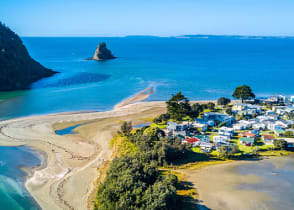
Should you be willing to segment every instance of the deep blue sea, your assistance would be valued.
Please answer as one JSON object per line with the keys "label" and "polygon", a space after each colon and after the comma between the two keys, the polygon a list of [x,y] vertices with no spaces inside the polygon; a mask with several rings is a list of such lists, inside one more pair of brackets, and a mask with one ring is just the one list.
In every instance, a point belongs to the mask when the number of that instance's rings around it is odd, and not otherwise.
{"label": "deep blue sea", "polygon": [[[48,38],[22,37],[23,41],[31,56],[45,66],[61,73],[50,78],[44,79],[32,85],[32,90],[10,93],[0,93],[1,96],[7,94],[16,96],[0,103],[0,120],[37,114],[43,114],[68,111],[92,110],[99,111],[110,110],[116,104],[126,98],[150,86],[155,87],[155,93],[147,100],[167,100],[171,95],[180,91],[191,100],[217,99],[222,96],[230,97],[236,86],[245,84],[250,85],[257,96],[261,97],[276,94],[294,95],[294,38],[250,37],[226,36],[184,36],[182,37],[144,37],[80,38]],[[25,190],[22,183],[24,173],[19,170],[18,166],[23,164],[36,165],[38,161],[32,153],[20,148],[14,148],[0,147],[0,210],[3,206],[7,209],[27,209],[31,206],[36,206]],[[107,46],[118,59],[105,61],[91,61],[85,59],[93,56],[98,43],[102,41],[106,42]]]}
{"label": "deep blue sea", "polygon": [[[33,85],[33,90],[22,92],[19,96],[6,101],[0,104],[0,119],[4,119],[35,114],[41,114],[68,111],[93,110],[101,111],[111,109],[116,104],[122,100],[149,86],[155,86],[156,92],[147,100],[166,100],[173,94],[181,90],[190,100],[205,99],[216,99],[221,96],[231,96],[234,89],[237,85],[247,84],[252,87],[257,96],[268,96],[274,94],[294,95],[294,38],[247,37],[229,36],[187,36],[183,37],[141,37],[97,38],[42,38],[22,37],[24,43],[32,57],[45,66],[61,73],[47,79],[42,80]],[[100,62],[84,60],[93,56],[98,43],[105,41],[107,45],[118,59]]]}

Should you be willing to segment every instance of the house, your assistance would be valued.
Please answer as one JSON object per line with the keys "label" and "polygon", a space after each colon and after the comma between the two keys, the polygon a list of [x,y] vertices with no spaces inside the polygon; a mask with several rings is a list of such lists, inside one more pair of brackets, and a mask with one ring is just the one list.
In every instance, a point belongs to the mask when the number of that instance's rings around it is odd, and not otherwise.
{"label": "house", "polygon": [[286,101],[286,97],[282,95],[277,95],[279,96],[272,96],[269,98],[264,100],[265,103],[275,104],[279,104],[287,102]]}
{"label": "house", "polygon": [[262,107],[257,105],[248,104],[242,103],[235,103],[233,107],[232,108],[233,113],[235,110],[235,112],[238,111],[244,111],[251,110],[253,114],[254,113],[261,113],[262,111]]}
{"label": "house", "polygon": [[190,139],[186,139],[182,140],[182,143],[188,143],[192,145],[192,147],[199,146],[200,144],[200,140],[197,138],[188,138]]}
{"label": "house", "polygon": [[188,129],[193,126],[193,124],[188,122],[184,122],[180,124],[175,123],[177,122],[172,122],[171,121],[167,122],[167,130],[172,131],[184,131]]}
{"label": "house", "polygon": [[219,150],[222,146],[228,146],[231,144],[228,142],[218,142],[214,143],[214,147],[218,152]]}
{"label": "house", "polygon": [[208,125],[207,124],[196,123],[194,124],[195,128],[197,128],[202,129],[200,130],[204,132],[207,131],[208,127]]}
{"label": "house", "polygon": [[246,130],[250,128],[251,127],[253,123],[249,121],[244,120],[240,120],[238,123],[233,125],[233,129],[236,130]]}
{"label": "house", "polygon": [[213,122],[219,121],[221,123],[225,122],[227,126],[232,125],[232,124],[235,120],[236,119],[232,116],[231,116],[224,114],[212,112],[206,112],[208,113],[204,113],[203,118],[204,120],[211,121],[215,121]]}
{"label": "house", "polygon": [[176,131],[177,129],[178,124],[174,122],[169,122],[171,121],[167,122],[167,130],[172,131]]}
{"label": "house", "polygon": [[292,102],[293,104],[294,100],[294,96],[291,96],[290,98],[290,102]]}
{"label": "house", "polygon": [[255,138],[253,138],[241,137],[240,139],[240,143],[247,146],[250,146],[254,144]]}
{"label": "house", "polygon": [[257,130],[252,130],[250,131],[249,132],[249,133],[257,135],[256,136],[256,137],[260,136],[260,132]]}
{"label": "house", "polygon": [[215,124],[216,123],[212,120],[200,119],[195,119],[195,123],[198,124],[196,123],[200,124],[204,124],[208,126],[214,126]]}
{"label": "house", "polygon": [[262,123],[256,123],[258,124],[253,124],[252,127],[254,130],[264,130],[266,127],[266,125]]}
{"label": "house", "polygon": [[235,124],[233,126],[234,131],[235,130],[243,130],[247,129],[247,126],[243,124],[239,123]]}
{"label": "house", "polygon": [[281,130],[282,128],[283,127],[275,122],[273,123],[271,123],[267,124],[267,129],[269,130],[273,130],[273,131],[277,130]]}
{"label": "house", "polygon": [[274,130],[275,134],[278,136],[283,136],[285,131],[281,129],[279,130]]}
{"label": "house", "polygon": [[213,141],[214,143],[221,142],[227,142],[228,138],[227,136],[213,136]]}
{"label": "house", "polygon": [[253,138],[255,139],[257,135],[253,133],[247,132],[242,132],[244,133],[239,133],[238,137],[241,138],[239,137]]}
{"label": "house", "polygon": [[194,137],[198,139],[202,142],[210,142],[210,137],[205,135],[198,135],[196,136]]}
{"label": "house", "polygon": [[218,129],[218,134],[222,136],[226,136],[230,138],[231,137],[232,137],[234,133],[234,129],[232,128],[224,127],[222,127]]}
{"label": "house", "polygon": [[276,115],[276,112],[275,112],[271,110],[267,110],[265,114],[268,115]]}
{"label": "house", "polygon": [[206,142],[202,142],[200,143],[200,147],[203,153],[204,152],[210,152],[212,150],[213,144],[211,143]]}
{"label": "house", "polygon": [[271,135],[262,135],[262,138],[265,144],[268,145],[273,145],[274,141],[275,141],[275,137]]}

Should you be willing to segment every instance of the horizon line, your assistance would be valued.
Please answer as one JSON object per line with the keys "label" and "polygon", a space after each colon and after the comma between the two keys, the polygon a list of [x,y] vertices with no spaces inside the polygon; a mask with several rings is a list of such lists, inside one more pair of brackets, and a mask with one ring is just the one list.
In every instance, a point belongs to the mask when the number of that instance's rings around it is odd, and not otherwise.
{"label": "horizon line", "polygon": [[137,37],[147,37],[166,38],[184,38],[203,37],[201,38],[210,37],[241,37],[247,38],[245,37],[252,38],[294,38],[294,35],[239,35],[217,34],[194,34],[174,35],[167,36],[153,35],[147,35],[149,34],[143,35],[137,35],[133,34],[135,35],[116,35],[112,36],[92,35],[80,35],[82,36],[76,35],[69,35],[49,36],[24,36],[19,35],[21,36],[19,37],[30,38],[101,38],[118,38]]}

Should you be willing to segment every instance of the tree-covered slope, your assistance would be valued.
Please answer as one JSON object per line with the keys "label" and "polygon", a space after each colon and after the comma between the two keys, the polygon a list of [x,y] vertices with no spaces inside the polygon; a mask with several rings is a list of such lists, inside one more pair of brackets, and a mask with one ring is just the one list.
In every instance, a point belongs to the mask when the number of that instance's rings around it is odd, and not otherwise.
{"label": "tree-covered slope", "polygon": [[21,89],[25,89],[29,88],[32,83],[42,78],[51,76],[57,72],[51,70],[44,67],[39,63],[31,58],[26,48],[17,34],[16,34],[3,24],[0,21],[0,91],[13,90]]}

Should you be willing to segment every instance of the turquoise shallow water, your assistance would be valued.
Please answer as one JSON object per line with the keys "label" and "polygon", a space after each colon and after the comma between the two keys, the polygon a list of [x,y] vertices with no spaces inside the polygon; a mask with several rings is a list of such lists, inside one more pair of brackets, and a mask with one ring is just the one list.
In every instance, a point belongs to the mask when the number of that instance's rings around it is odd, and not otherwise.
{"label": "turquoise shallow water", "polygon": [[0,209],[7,210],[18,210],[22,209],[27,210],[36,210],[40,209],[36,203],[31,197],[25,188],[24,184],[26,173],[19,168],[22,167],[31,167],[38,166],[41,162],[40,158],[30,149],[26,147],[0,147]]}
{"label": "turquoise shallow water", "polygon": [[[129,96],[151,85],[155,87],[156,92],[147,100],[166,100],[174,93],[180,90],[191,99],[216,99],[221,96],[230,96],[237,85],[246,84],[250,85],[258,96],[266,96],[277,93],[289,95],[294,94],[293,78],[294,74],[294,38],[237,37],[223,36],[174,38],[144,37],[96,38],[37,38],[23,37],[24,42],[32,56],[47,67],[62,72],[53,77],[37,82],[30,91],[26,91],[19,96],[1,103],[0,108],[0,119],[4,119],[35,114],[42,114],[66,111],[95,110],[99,111],[111,109],[114,105]],[[100,41],[105,41],[114,54],[118,59],[101,62],[84,60],[93,55],[96,47]]]}

